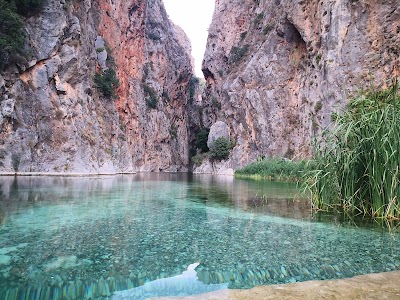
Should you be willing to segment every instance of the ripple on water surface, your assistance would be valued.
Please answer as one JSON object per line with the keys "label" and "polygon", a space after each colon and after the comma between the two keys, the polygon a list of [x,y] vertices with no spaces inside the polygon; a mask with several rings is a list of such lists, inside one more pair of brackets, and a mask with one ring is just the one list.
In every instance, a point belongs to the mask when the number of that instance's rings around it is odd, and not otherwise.
{"label": "ripple on water surface", "polygon": [[286,184],[260,183],[235,180],[229,177],[198,176],[190,177],[174,174],[160,174],[91,178],[2,178],[0,193],[0,299],[142,299],[159,296],[189,295],[227,288],[249,288],[257,285],[349,277],[361,274],[400,269],[400,236],[380,229],[351,227],[338,224],[314,222],[307,203],[294,199],[295,187]]}

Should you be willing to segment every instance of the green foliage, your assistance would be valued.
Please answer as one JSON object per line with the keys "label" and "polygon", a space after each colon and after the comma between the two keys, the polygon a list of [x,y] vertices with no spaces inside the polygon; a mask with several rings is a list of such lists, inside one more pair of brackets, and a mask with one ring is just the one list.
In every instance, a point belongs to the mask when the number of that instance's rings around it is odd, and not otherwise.
{"label": "green foliage", "polygon": [[209,150],[207,143],[210,130],[209,128],[204,128],[197,133],[196,138],[195,144],[197,149],[199,149],[203,152],[208,152]]}
{"label": "green foliage", "polygon": [[210,148],[210,158],[214,160],[221,160],[226,159],[229,157],[230,151],[233,147],[233,145],[228,139],[221,137],[215,140],[212,144]]}
{"label": "green foliage", "polygon": [[313,164],[304,160],[299,161],[295,161],[287,159],[279,158],[270,158],[266,159],[263,159],[236,171],[235,174],[236,177],[244,178],[261,179],[295,182],[299,182],[303,180],[303,175],[313,168]]}
{"label": "green foliage", "polygon": [[169,132],[172,138],[176,139],[177,137],[177,128],[175,124],[172,124],[170,128]]}
{"label": "green foliage", "polygon": [[191,104],[193,102],[196,90],[196,89],[199,85],[200,81],[198,77],[192,76],[189,82],[189,99]]}
{"label": "green foliage", "polygon": [[170,98],[168,92],[165,90],[163,90],[162,94],[162,98],[167,101],[170,101]]}
{"label": "green foliage", "polygon": [[319,64],[322,58],[322,55],[320,54],[319,53],[316,57],[316,63]]}
{"label": "green foliage", "polygon": [[30,15],[39,12],[41,9],[43,4],[43,0],[0,0],[0,69],[2,69],[8,64],[17,58],[19,53],[21,55],[27,54],[24,51],[24,45],[27,34],[23,26],[23,21],[20,15]]}
{"label": "green foliage", "polygon": [[0,69],[4,68],[11,60],[12,56],[16,53],[21,53],[25,42],[26,34],[23,28],[22,18],[16,13],[17,9],[14,3],[3,0],[0,0]]}
{"label": "green foliage", "polygon": [[96,87],[100,90],[104,97],[109,98],[115,98],[116,96],[115,91],[119,86],[119,81],[113,68],[109,68],[107,69],[99,72],[95,74],[94,81]]}
{"label": "green foliage", "polygon": [[335,127],[326,137],[323,143],[325,146],[317,150],[316,159],[316,169],[308,174],[308,186],[312,193],[312,204],[318,209],[334,209],[376,217],[391,218],[400,218],[399,198],[400,194],[400,174],[399,170],[400,158],[400,97],[398,93],[398,86],[396,82],[390,89],[378,91],[374,90],[364,93],[351,101],[342,115],[337,114],[333,116]]}
{"label": "green foliage", "polygon": [[97,48],[96,51],[98,53],[100,53],[104,51],[106,49],[103,47],[99,47],[101,48]]}
{"label": "green foliage", "polygon": [[155,32],[152,32],[148,33],[148,38],[150,38],[152,40],[156,41],[161,40],[161,36],[157,33]]}
{"label": "green foliage", "polygon": [[194,165],[200,166],[204,160],[208,158],[209,157],[209,153],[201,153],[196,155],[191,158]]}
{"label": "green foliage", "polygon": [[245,56],[248,51],[248,45],[244,45],[243,47],[239,47],[233,46],[230,52],[230,57],[229,59],[230,63],[235,63],[239,61]]}
{"label": "green foliage", "polygon": [[146,99],[146,103],[149,108],[156,109],[158,101],[159,101],[158,96],[155,90],[151,87],[145,83],[142,84],[142,85],[144,92],[145,97]]}
{"label": "green foliage", "polygon": [[253,22],[255,27],[258,27],[264,18],[264,13],[260,13],[258,14],[257,14]]}

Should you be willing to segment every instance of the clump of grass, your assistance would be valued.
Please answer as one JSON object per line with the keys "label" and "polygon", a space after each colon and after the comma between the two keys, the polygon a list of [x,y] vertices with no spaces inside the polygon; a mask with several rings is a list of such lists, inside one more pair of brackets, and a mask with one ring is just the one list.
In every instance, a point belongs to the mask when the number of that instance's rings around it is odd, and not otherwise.
{"label": "clump of grass", "polygon": [[258,179],[280,181],[297,182],[301,182],[304,178],[304,174],[308,172],[308,170],[313,168],[313,163],[305,160],[296,161],[287,159],[279,158],[270,158],[266,159],[263,159],[236,171],[235,173],[235,177],[241,178]]}
{"label": "clump of grass", "polygon": [[400,175],[399,171],[400,157],[400,97],[398,93],[398,85],[396,81],[389,89],[377,91],[373,89],[367,92],[362,93],[350,102],[343,114],[334,115],[335,128],[327,134],[322,148],[317,150],[316,157],[316,169],[309,173],[307,184],[312,193],[312,203],[315,208],[325,210],[339,210],[354,214],[358,213],[376,218],[383,218],[387,219],[400,218],[399,198],[400,194]]}

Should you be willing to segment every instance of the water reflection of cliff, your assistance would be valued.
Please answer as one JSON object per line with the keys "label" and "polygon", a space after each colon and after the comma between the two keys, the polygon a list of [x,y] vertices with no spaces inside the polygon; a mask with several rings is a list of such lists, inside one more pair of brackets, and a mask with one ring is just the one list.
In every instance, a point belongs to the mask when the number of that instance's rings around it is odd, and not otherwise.
{"label": "water reflection of cliff", "polygon": [[190,200],[200,202],[206,205],[213,206],[223,206],[233,208],[244,211],[298,219],[311,219],[311,213],[309,201],[300,196],[299,190],[295,184],[274,182],[259,181],[239,180],[229,176],[215,176],[195,175],[192,186],[188,192],[191,196]]}
{"label": "water reflection of cliff", "polygon": [[252,212],[302,219],[311,217],[308,202],[298,198],[298,191],[294,184],[271,182],[264,182],[237,180],[230,176],[196,175],[185,173],[142,173],[136,175],[89,177],[22,177],[4,176],[0,182],[0,223],[4,221],[10,213],[20,208],[28,207],[40,202],[63,203],[72,199],[83,199],[112,191],[126,192],[133,188],[131,183],[141,181],[144,187],[154,181],[185,181],[189,183],[187,193],[181,197],[207,206],[222,206]]}

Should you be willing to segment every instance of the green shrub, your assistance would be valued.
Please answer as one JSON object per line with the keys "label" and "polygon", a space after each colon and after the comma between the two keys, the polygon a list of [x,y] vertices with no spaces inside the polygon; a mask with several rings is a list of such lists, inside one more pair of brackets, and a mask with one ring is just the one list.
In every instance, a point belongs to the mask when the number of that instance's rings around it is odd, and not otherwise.
{"label": "green shrub", "polygon": [[253,22],[255,27],[258,27],[263,19],[264,19],[264,13],[261,13],[257,14]]}
{"label": "green shrub", "polygon": [[191,104],[193,102],[196,90],[196,89],[199,85],[199,81],[200,82],[199,78],[192,76],[189,82],[189,100]]}
{"label": "green shrub", "polygon": [[165,90],[163,90],[162,94],[162,98],[167,101],[170,101],[170,98],[168,92]]}
{"label": "green shrub", "polygon": [[235,174],[236,177],[244,178],[261,179],[284,181],[299,182],[304,180],[304,176],[309,170],[313,168],[313,164],[310,162],[302,160],[300,161],[295,161],[287,159],[279,158],[270,158],[266,159],[263,159],[236,171]]}
{"label": "green shrub", "polygon": [[175,124],[172,124],[170,128],[169,132],[172,138],[176,139],[177,137],[177,130],[178,130]]}
{"label": "green shrub", "polygon": [[194,165],[199,166],[201,165],[203,161],[209,157],[209,153],[201,153],[196,155],[191,158]]}
{"label": "green shrub", "polygon": [[150,38],[152,40],[156,41],[161,40],[161,36],[157,33],[155,32],[152,32],[148,33],[148,38]]}
{"label": "green shrub", "polygon": [[322,55],[320,54],[319,53],[316,57],[316,63],[319,64],[322,58]]}
{"label": "green shrub", "polygon": [[230,52],[230,57],[229,59],[230,63],[235,63],[241,60],[246,54],[248,50],[248,45],[244,45],[243,47],[239,47],[233,46]]}
{"label": "green shrub", "polygon": [[142,86],[143,88],[146,101],[146,103],[149,108],[156,109],[158,101],[159,101],[156,91],[151,87],[145,83],[143,83]]}
{"label": "green shrub", "polygon": [[17,59],[18,55],[26,55],[24,49],[24,45],[27,34],[24,28],[22,19],[20,15],[30,15],[39,12],[41,9],[43,4],[43,0],[0,0],[0,69],[5,68],[8,64]]}
{"label": "green shrub", "polygon": [[204,128],[197,133],[196,138],[195,144],[197,149],[200,149],[203,153],[209,151],[209,149],[207,145],[208,138],[210,130],[209,128]]}
{"label": "green shrub", "polygon": [[119,86],[119,81],[113,68],[109,68],[107,69],[99,72],[95,74],[94,81],[96,87],[100,90],[104,97],[109,98],[115,98],[116,96],[115,92],[116,90]]}
{"label": "green shrub", "polygon": [[4,0],[0,0],[0,69],[2,69],[12,60],[12,56],[17,53],[22,53],[26,36],[26,33],[23,27],[23,23],[21,17],[17,13],[16,5],[12,2],[8,2]]}
{"label": "green shrub", "polygon": [[335,127],[326,137],[323,143],[325,146],[317,150],[316,157],[317,168],[308,175],[308,186],[312,193],[312,202],[315,208],[328,210],[333,209],[377,217],[390,218],[400,218],[400,209],[399,205],[400,189],[400,99],[398,92],[398,86],[396,82],[390,89],[379,91],[372,90],[362,94],[350,102],[343,114],[337,114],[333,116]]}
{"label": "green shrub", "polygon": [[214,160],[221,160],[226,159],[229,157],[230,151],[233,147],[232,143],[227,139],[222,137],[215,139],[210,148],[210,158]]}

